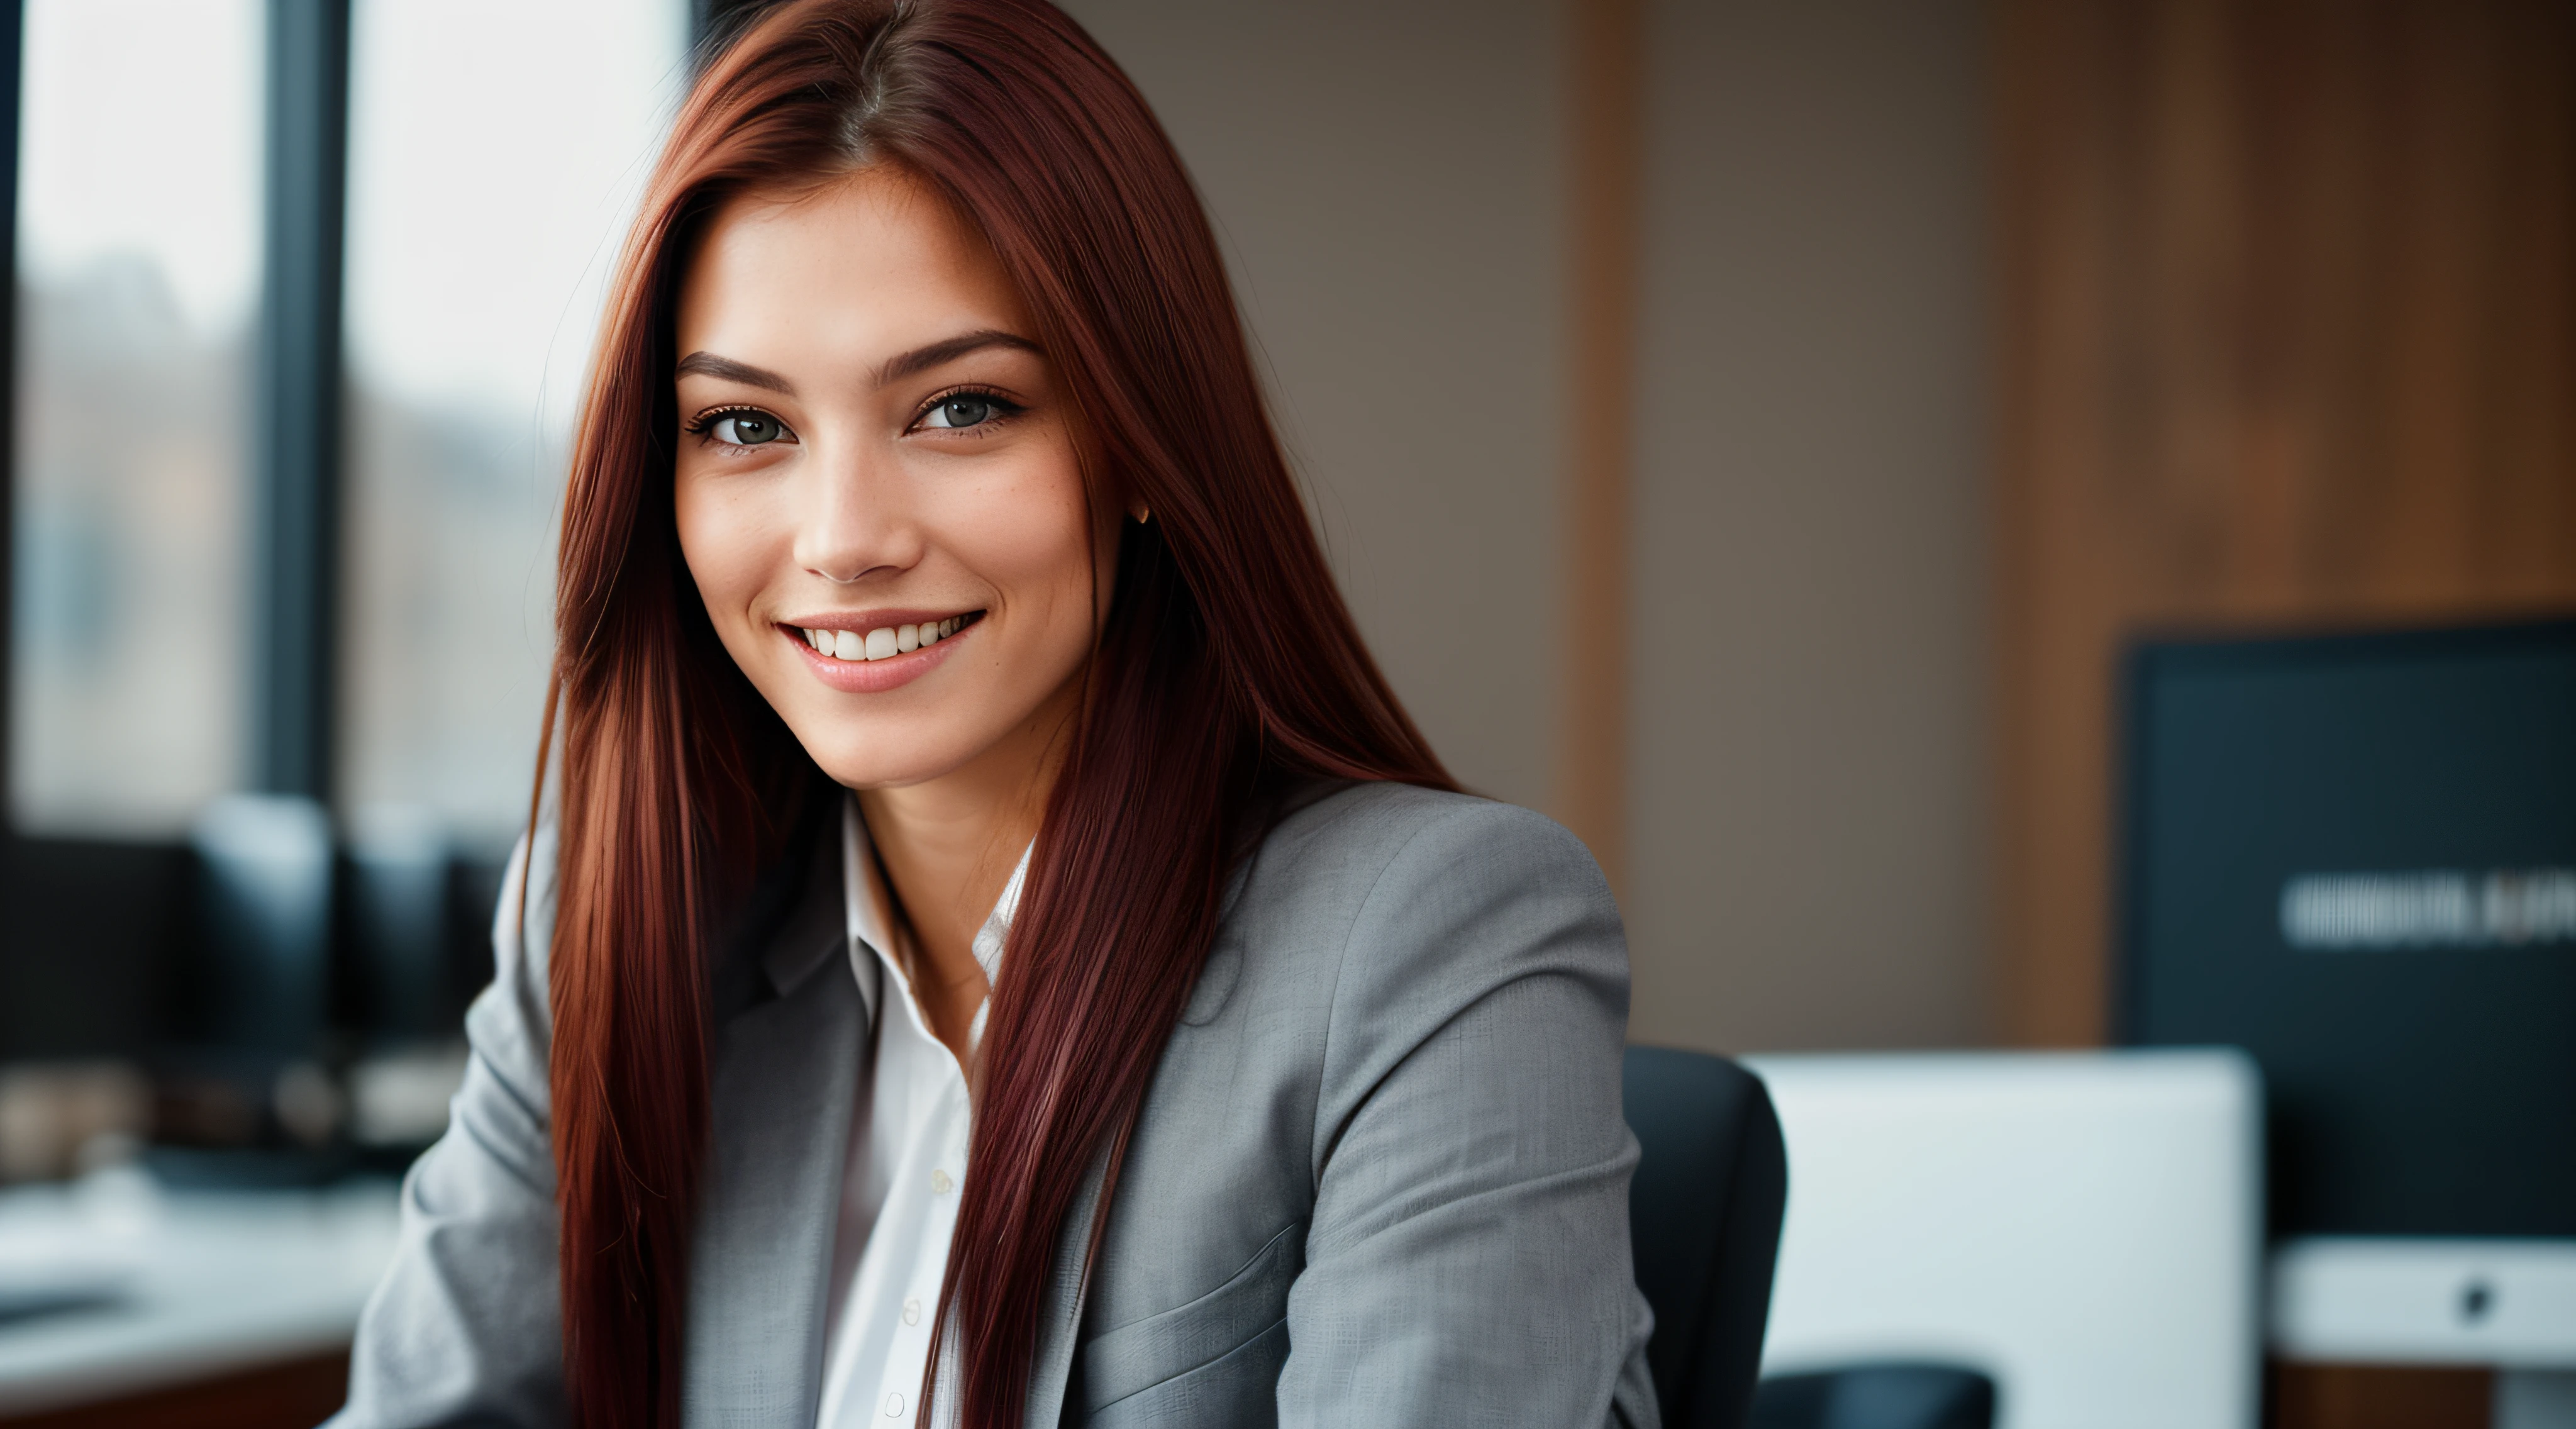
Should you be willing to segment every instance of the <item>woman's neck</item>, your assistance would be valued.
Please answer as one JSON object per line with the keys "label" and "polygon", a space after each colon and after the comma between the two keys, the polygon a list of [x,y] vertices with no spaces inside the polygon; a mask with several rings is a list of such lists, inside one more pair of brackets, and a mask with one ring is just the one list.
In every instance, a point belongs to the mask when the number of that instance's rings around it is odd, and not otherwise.
{"label": "woman's neck", "polygon": [[909,937],[907,973],[931,1031],[966,1065],[974,1016],[990,990],[973,952],[973,940],[1001,896],[1024,850],[1035,836],[1065,752],[1078,682],[1041,708],[1029,722],[963,766],[919,785],[859,791],[860,807]]}

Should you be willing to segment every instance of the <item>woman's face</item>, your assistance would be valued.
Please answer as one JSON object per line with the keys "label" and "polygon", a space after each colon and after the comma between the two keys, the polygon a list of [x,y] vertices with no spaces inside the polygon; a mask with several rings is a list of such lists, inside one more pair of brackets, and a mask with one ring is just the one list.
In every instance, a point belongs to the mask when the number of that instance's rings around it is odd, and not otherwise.
{"label": "woman's face", "polygon": [[677,527],[687,564],[724,646],[823,769],[847,788],[876,789],[924,783],[978,763],[1034,764],[1074,700],[1103,602],[1117,512],[1088,509],[1070,420],[1032,325],[990,249],[929,190],[902,171],[879,165],[817,190],[743,196],[719,211],[683,281],[677,316]]}

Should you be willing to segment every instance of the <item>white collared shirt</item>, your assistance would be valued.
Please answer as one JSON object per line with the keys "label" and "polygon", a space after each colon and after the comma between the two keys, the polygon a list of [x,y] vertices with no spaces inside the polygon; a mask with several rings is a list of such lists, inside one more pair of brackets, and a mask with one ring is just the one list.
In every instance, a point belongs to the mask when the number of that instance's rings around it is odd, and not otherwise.
{"label": "white collared shirt", "polygon": [[[963,1067],[927,1025],[890,935],[893,923],[855,798],[846,802],[843,824],[843,869],[852,971],[864,988],[876,987],[874,1033],[855,1103],[836,1237],[818,1429],[912,1424],[961,1194],[971,1127],[971,1103]],[[1030,863],[1027,850],[971,946],[990,986]],[[980,1043],[990,998],[971,1024],[970,1046]],[[941,1421],[954,1424],[955,1400],[943,1389]]]}

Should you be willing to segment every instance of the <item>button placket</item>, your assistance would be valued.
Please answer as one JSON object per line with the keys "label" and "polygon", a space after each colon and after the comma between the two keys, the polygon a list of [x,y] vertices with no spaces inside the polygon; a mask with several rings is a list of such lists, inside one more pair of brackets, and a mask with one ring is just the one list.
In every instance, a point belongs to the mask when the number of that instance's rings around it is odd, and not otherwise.
{"label": "button placket", "polygon": [[[852,1429],[863,1423],[898,1424],[917,1412],[932,1328],[927,1322],[937,1300],[960,1210],[971,1135],[972,1098],[967,1071],[987,1025],[990,1002],[978,1007],[965,1058],[958,1057],[932,1034],[900,954],[864,934],[885,927],[882,892],[866,859],[865,832],[853,805],[845,815],[845,856],[850,873],[853,959],[865,956],[883,994],[871,1007],[879,1016],[880,1061],[894,1073],[873,1086],[871,1127],[900,1128],[900,1143],[876,1146],[879,1203],[860,1264],[872,1312],[850,1303],[850,1363],[840,1387],[827,1394],[835,1429]],[[1024,850],[1010,886],[977,936],[974,952],[989,981],[996,973],[1030,854]],[[908,1281],[910,1289],[899,1298],[890,1294]]]}

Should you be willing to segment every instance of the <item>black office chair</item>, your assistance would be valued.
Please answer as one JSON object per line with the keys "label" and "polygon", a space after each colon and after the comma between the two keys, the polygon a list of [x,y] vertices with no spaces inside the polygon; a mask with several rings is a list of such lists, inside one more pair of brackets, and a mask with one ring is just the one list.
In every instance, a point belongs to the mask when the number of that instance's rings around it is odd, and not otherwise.
{"label": "black office chair", "polygon": [[1787,1187],[1785,1149],[1776,1115],[1761,1081],[1726,1058],[1669,1049],[1630,1047],[1624,1063],[1623,1109],[1643,1153],[1631,1185],[1632,1250],[1637,1284],[1655,1313],[1655,1327],[1648,1348],[1649,1365],[1667,1429],[1744,1429],[1763,1340]]}

